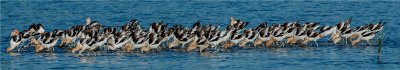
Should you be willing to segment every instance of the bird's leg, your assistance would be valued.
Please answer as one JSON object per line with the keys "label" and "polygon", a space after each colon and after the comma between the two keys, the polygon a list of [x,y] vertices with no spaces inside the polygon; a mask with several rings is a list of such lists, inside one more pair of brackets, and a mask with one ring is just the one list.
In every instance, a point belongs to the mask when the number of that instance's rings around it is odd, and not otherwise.
{"label": "bird's leg", "polygon": [[366,41],[368,42],[370,46],[372,46],[372,42],[369,40]]}
{"label": "bird's leg", "polygon": [[211,45],[215,50],[219,51],[219,50],[215,45]]}
{"label": "bird's leg", "polygon": [[51,52],[52,48],[50,47],[51,48],[46,48],[47,52]]}
{"label": "bird's leg", "polygon": [[327,39],[328,41],[333,38],[329,37]]}
{"label": "bird's leg", "polygon": [[86,51],[87,55],[88,57],[90,54],[90,50]]}
{"label": "bird's leg", "polygon": [[362,40],[358,38],[357,40],[353,40],[352,42],[352,46],[353,46],[361,41]]}
{"label": "bird's leg", "polygon": [[86,49],[82,48],[79,52],[78,56],[79,55],[81,55],[81,53]]}
{"label": "bird's leg", "polygon": [[24,48],[29,46],[30,44],[30,42],[28,42],[25,46],[24,44]]}
{"label": "bird's leg", "polygon": [[95,54],[93,55],[96,56],[97,55],[95,51],[91,51]]}
{"label": "bird's leg", "polygon": [[181,48],[184,48],[185,44],[182,43],[181,46]]}
{"label": "bird's leg", "polygon": [[20,49],[18,46],[17,52],[20,52],[21,47]]}
{"label": "bird's leg", "polygon": [[[27,45],[25,45],[21,47],[17,46],[18,50],[17,48],[17,52],[20,52],[21,49]],[[24,43],[23,41],[22,43]],[[28,44],[29,44],[29,43],[28,42]]]}
{"label": "bird's leg", "polygon": [[55,50],[55,48],[54,47],[50,47],[52,48],[52,52],[56,51]]}
{"label": "bird's leg", "polygon": [[155,49],[158,51],[161,51],[161,46],[159,46]]}

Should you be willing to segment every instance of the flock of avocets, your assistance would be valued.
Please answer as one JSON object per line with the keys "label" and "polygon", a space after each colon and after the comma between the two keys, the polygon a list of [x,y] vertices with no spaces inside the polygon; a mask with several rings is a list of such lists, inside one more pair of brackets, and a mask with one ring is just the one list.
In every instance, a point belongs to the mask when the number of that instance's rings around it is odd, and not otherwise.
{"label": "flock of avocets", "polygon": [[[133,19],[128,23],[120,27],[105,27],[94,21],[89,18],[86,19],[86,25],[77,25],[65,30],[55,30],[50,32],[46,32],[42,24],[32,24],[28,30],[19,31],[18,29],[14,29],[11,34],[10,46],[5,51],[9,53],[15,48],[22,44],[18,49],[34,46],[36,52],[53,51],[57,43],[59,48],[68,48],[73,53],[79,51],[79,55],[86,51],[98,51],[117,50],[125,52],[140,51],[140,52],[159,51],[163,49],[178,49],[188,51],[198,50],[202,52],[206,49],[228,49],[233,46],[244,47],[258,47],[262,46],[269,47],[272,45],[275,47],[283,47],[286,45],[284,44],[305,46],[310,42],[314,42],[317,47],[318,45],[317,40],[330,35],[328,41],[336,44],[340,41],[351,42],[351,45],[355,45],[361,41],[365,41],[371,45],[370,40],[374,37],[376,33],[382,30],[384,25],[387,22],[379,22],[375,24],[368,24],[350,29],[351,18],[340,22],[338,24],[331,26],[322,26],[317,22],[307,22],[301,25],[299,21],[291,22],[286,22],[282,24],[275,24],[268,26],[267,22],[264,22],[253,28],[244,28],[250,23],[245,21],[236,20],[231,16],[229,24],[225,28],[220,30],[220,26],[203,25],[198,21],[190,28],[188,28],[178,24],[171,27],[161,21],[162,22],[155,22],[150,25],[148,29],[142,29],[137,20]],[[58,43],[60,39],[61,43]]]}

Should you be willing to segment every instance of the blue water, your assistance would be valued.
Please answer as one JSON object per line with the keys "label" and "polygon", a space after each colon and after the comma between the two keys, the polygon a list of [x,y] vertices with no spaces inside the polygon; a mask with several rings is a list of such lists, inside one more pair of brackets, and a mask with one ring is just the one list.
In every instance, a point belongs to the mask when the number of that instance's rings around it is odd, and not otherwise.
{"label": "blue water", "polygon": [[[180,69],[202,69],[200,70],[211,69],[215,70],[224,69],[291,69],[318,69],[340,70],[343,69],[357,69],[361,70],[370,69],[377,69],[381,70],[386,69],[400,70],[400,50],[399,45],[400,33],[398,33],[400,23],[400,1],[390,2],[357,1],[345,2],[337,2],[333,1],[323,2],[302,2],[298,1],[294,2],[289,1],[271,2],[113,2],[115,1],[99,2],[86,1],[78,2],[44,2],[38,1],[34,2],[20,1],[1,1],[0,39],[1,70],[20,69],[100,69],[169,69],[173,70]],[[47,31],[55,29],[66,29],[74,25],[83,24],[86,17],[90,17],[103,25],[110,26],[119,26],[128,22],[133,18],[138,19],[142,26],[147,27],[149,23],[161,21],[172,24],[182,24],[186,26],[192,25],[196,20],[200,20],[204,24],[210,24],[224,26],[228,24],[229,16],[234,16],[238,19],[251,22],[248,27],[252,27],[256,26],[261,22],[267,21],[270,23],[282,23],[286,21],[294,21],[298,20],[307,21],[317,21],[324,25],[333,25],[348,18],[353,18],[352,27],[382,21],[388,22],[382,32],[386,32],[383,38],[383,46],[380,60],[377,59],[377,46],[365,46],[365,44],[354,47],[347,45],[333,45],[321,39],[322,46],[302,48],[296,47],[272,48],[235,48],[221,52],[214,52],[202,53],[192,52],[166,51],[145,54],[139,53],[103,53],[100,55],[94,56],[76,57],[62,49],[57,49],[56,53],[33,53],[33,47],[21,53],[8,54],[4,52],[9,43],[9,35],[13,28],[26,29],[33,23],[42,23]],[[376,44],[376,38],[373,43]]]}

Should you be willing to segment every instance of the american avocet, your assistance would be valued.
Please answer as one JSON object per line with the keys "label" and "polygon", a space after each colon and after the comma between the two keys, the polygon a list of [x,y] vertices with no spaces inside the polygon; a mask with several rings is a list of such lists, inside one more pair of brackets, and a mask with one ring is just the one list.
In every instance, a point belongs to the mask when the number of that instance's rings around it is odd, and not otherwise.
{"label": "american avocet", "polygon": [[[295,31],[296,27],[295,25],[299,22],[297,20],[296,22],[292,22],[288,23],[290,22],[285,22],[284,24],[280,26],[280,30],[281,28],[284,33],[284,37],[283,35],[284,39],[288,38],[289,39],[293,39],[294,34],[296,30]],[[288,41],[287,41],[288,43],[290,42]]]}
{"label": "american avocet", "polygon": [[151,51],[151,49],[160,50],[160,45],[163,39],[163,37],[159,37],[159,35],[154,33],[151,33],[149,36],[149,37],[148,41],[146,45]]}
{"label": "american avocet", "polygon": [[40,24],[33,24],[29,27],[29,31],[35,34],[35,35],[40,34],[45,32],[43,27],[42,24],[38,23]]}
{"label": "american avocet", "polygon": [[249,23],[250,22],[244,22],[239,20],[235,20],[232,16],[231,18],[230,22],[230,26],[232,26],[237,29],[239,30],[239,32],[246,27]]}
{"label": "american avocet", "polygon": [[240,34],[236,34],[238,33],[238,30],[236,29],[232,32],[232,36],[230,38],[229,42],[227,42],[224,44],[224,48],[227,49],[233,46],[238,44],[241,40],[245,38],[244,35]]}
{"label": "american avocet", "polygon": [[336,30],[335,26],[323,26],[320,30],[320,36],[321,38],[332,34],[333,32],[334,34],[335,28]]}
{"label": "american avocet", "polygon": [[196,35],[194,39],[192,39],[192,40],[188,47],[187,46],[187,51],[190,51],[197,48],[198,47],[199,48],[199,52],[205,51],[203,50],[207,48],[208,48],[209,44],[208,43],[207,44],[208,40],[204,35],[203,36],[204,32],[200,32],[200,33]]}
{"label": "american avocet", "polygon": [[26,42],[31,38],[33,38],[32,33],[27,30],[23,30],[21,33],[22,36],[20,37],[22,38],[21,43],[25,43],[27,44],[24,45],[22,46],[25,48],[30,46],[27,45],[31,44],[29,42],[27,43]]}
{"label": "american avocet", "polygon": [[[19,29],[14,29],[13,32],[12,31],[10,37],[12,38],[10,41],[10,46],[11,47],[7,48],[7,52],[9,52],[15,48],[16,47],[18,47],[19,44],[24,43],[28,40],[29,40],[30,37],[31,39],[31,33],[27,30],[23,30],[21,33],[17,30]],[[17,41],[11,42],[11,40],[13,40],[13,37],[18,38],[18,37],[21,38],[21,42],[20,40],[19,43]],[[28,46],[29,44],[28,42],[25,46],[24,44],[24,48]],[[13,47],[11,46],[13,45],[17,45],[18,46]],[[19,47],[18,51],[18,53],[20,49]]]}
{"label": "american avocet", "polygon": [[92,51],[99,47],[103,46],[108,40],[112,35],[105,34],[103,33],[99,33],[101,34],[94,37],[94,41],[95,43],[91,46],[93,47],[90,47],[89,51]]}
{"label": "american avocet", "polygon": [[347,38],[347,39],[351,41],[356,37],[359,37],[357,36],[366,31],[368,31],[368,26],[359,26],[357,27],[356,28],[352,30],[352,32],[351,36]]}
{"label": "american avocet", "polygon": [[[161,44],[169,43],[168,48],[171,48],[175,46],[180,46],[182,49],[185,48],[189,51],[199,47],[201,52],[205,49],[212,48],[216,48],[223,43],[224,48],[228,48],[235,45],[242,47],[248,43],[252,43],[257,46],[264,42],[267,47],[274,43],[278,45],[284,46],[286,41],[288,44],[299,43],[296,41],[302,41],[306,43],[310,41],[314,41],[318,47],[318,43],[315,42],[320,38],[330,35],[334,43],[340,42],[340,38],[351,40],[354,37],[359,37],[359,39],[366,37],[363,33],[368,32],[377,32],[382,30],[385,22],[380,22],[377,24],[372,24],[365,26],[360,26],[354,29],[350,29],[351,18],[341,22],[335,26],[323,26],[318,32],[314,31],[320,26],[319,22],[308,22],[303,25],[298,24],[299,21],[293,22],[286,22],[283,24],[277,24],[267,27],[266,23],[261,24],[255,28],[244,28],[250,23],[239,20],[235,20],[232,16],[229,24],[225,30],[220,30],[219,26],[205,25],[202,26],[198,20],[191,29],[184,27],[181,25],[175,25],[171,28],[167,28],[167,25],[163,21],[152,23],[148,29],[142,30],[137,20],[133,19],[128,23],[124,25],[120,29],[116,27],[111,27],[105,28],[96,21],[94,21],[89,18],[86,20],[86,24],[78,25],[66,30],[56,30],[48,33],[44,32],[44,27],[40,24],[32,24],[30,28],[21,32],[16,29],[12,32],[10,36],[21,36],[21,43],[30,39],[32,43],[39,52],[45,47],[54,46],[53,43],[57,41],[57,39],[62,39],[61,46],[67,46],[68,44],[77,43],[75,40],[83,41],[87,40],[91,43],[78,43],[83,47],[91,47],[89,48],[84,48],[92,51],[96,48],[104,45],[108,45],[103,48],[108,48],[112,50],[120,49],[128,51],[139,48],[142,51],[147,51],[153,49],[158,49],[163,45]],[[168,42],[171,37],[173,42]],[[51,47],[46,49],[55,49]],[[356,41],[352,41],[352,43]]]}
{"label": "american avocet", "polygon": [[344,31],[341,31],[341,38],[342,36],[345,40],[346,45],[348,41],[349,40],[351,39],[348,39],[350,36],[353,36],[351,35],[355,33],[353,31],[355,30],[346,28],[345,27]]}
{"label": "american avocet", "polygon": [[258,46],[263,44],[262,43],[268,40],[270,35],[270,33],[266,30],[265,26],[264,28],[260,28],[258,32],[259,32],[257,36],[255,43],[254,41],[254,46]]}
{"label": "american avocet", "polygon": [[318,22],[309,22],[305,23],[305,26],[304,27],[308,29],[315,30],[319,27],[320,23]]}
{"label": "american avocet", "polygon": [[170,43],[168,47],[171,49],[171,48],[175,46],[179,46],[179,44],[181,48],[187,47],[186,44],[190,43],[194,37],[194,34],[189,34],[188,32],[189,30],[184,29],[181,27],[180,27],[176,30],[175,31],[173,35],[174,35],[174,41],[171,43]]}
{"label": "american avocet", "polygon": [[341,36],[340,38],[342,31],[345,31],[345,29],[350,29],[350,24],[352,20],[351,18],[350,18],[345,21],[343,21],[339,22],[336,26],[336,30],[335,28],[336,32],[335,30],[331,36],[331,39],[334,44],[336,44],[341,40]]}
{"label": "american avocet", "polygon": [[154,33],[158,33],[162,31],[162,30],[166,30],[164,29],[168,26],[162,22],[164,21],[162,21],[157,23],[155,22],[154,21],[151,25],[150,23],[150,26],[148,30],[148,32]]}
{"label": "american avocet", "polygon": [[172,32],[171,38],[173,39],[172,42],[169,43],[168,46],[169,49],[173,49],[172,48],[181,44],[181,41],[179,39],[183,37],[185,29],[184,31],[182,25],[175,25],[171,28],[173,29],[169,29],[173,31]]}
{"label": "american avocet", "polygon": [[306,33],[306,36],[303,42],[303,44],[306,44],[310,41],[314,41],[314,42],[318,48],[318,44],[317,41],[320,37],[320,33],[318,32],[316,32],[312,30],[308,30]]}
{"label": "american avocet", "polygon": [[[199,33],[195,34],[197,35],[195,36],[194,37],[190,43],[189,42],[187,49],[186,47],[186,51],[190,52],[191,51],[197,48],[197,43],[199,39],[207,39],[204,37],[204,33],[201,29],[200,31],[194,31]],[[193,31],[193,33],[194,33],[194,32]]]}
{"label": "american avocet", "polygon": [[19,35],[20,34],[18,30],[18,29],[15,28],[12,32],[11,31],[10,37]]}
{"label": "american avocet", "polygon": [[296,43],[298,41],[304,41],[307,36],[307,31],[302,29],[303,28],[297,28],[295,34],[294,39],[292,43]]}
{"label": "american avocet", "polygon": [[54,37],[54,38],[49,35],[53,33],[54,32],[50,32],[48,33],[44,33],[44,36],[43,33],[41,38],[43,39],[37,39],[33,38],[30,40],[34,42],[33,43],[37,46],[35,46],[35,52],[41,52],[41,50],[46,49],[53,51],[54,51],[54,47],[56,44],[59,38],[58,37]]}
{"label": "american avocet", "polygon": [[73,30],[65,30],[63,33],[62,37],[61,38],[61,44],[58,46],[61,48],[69,45],[73,43],[74,41],[75,43],[75,39],[78,37],[76,37],[76,33],[73,32]]}
{"label": "american avocet", "polygon": [[199,52],[205,51],[203,50],[207,48],[208,48],[209,44],[206,42],[208,42],[207,39],[204,38],[200,38],[202,39],[198,39],[196,42],[198,43],[196,44],[198,48],[199,46]]}
{"label": "american avocet", "polygon": [[360,33],[362,34],[358,36],[357,40],[352,41],[352,46],[353,46],[361,41],[367,41],[370,46],[372,45],[371,41],[369,40],[372,39],[376,34],[377,33],[379,32],[375,31],[367,31],[362,33]]}
{"label": "american avocet", "polygon": [[80,43],[76,43],[75,48],[73,48],[71,52],[74,53],[79,50],[78,55],[81,55],[83,51],[84,52],[86,49],[90,49],[93,45],[95,42],[94,38],[85,38],[87,39],[82,39],[78,42]]}
{"label": "american avocet", "polygon": [[345,21],[343,21],[337,24],[337,26],[336,26],[338,31],[340,32],[341,31],[345,31],[342,29],[349,28],[350,28],[350,24],[352,20],[350,17],[349,19],[348,19]]}
{"label": "american avocet", "polygon": [[285,32],[283,32],[283,29],[278,29],[277,31],[273,32],[273,33],[270,39],[268,47],[269,46],[270,46],[271,43],[277,43],[277,44],[281,43],[280,47],[284,47],[285,43],[284,45],[283,39],[285,39],[284,34],[285,36]]}
{"label": "american avocet", "polygon": [[280,31],[279,35],[280,34],[282,33],[283,35],[283,32],[279,30],[281,30],[281,25],[277,24],[275,24],[269,27],[268,28],[268,32],[266,33],[270,34],[269,38],[268,39],[265,43],[265,45],[267,48],[271,46],[271,44],[277,41],[275,36],[279,33],[276,32]]}
{"label": "american avocet", "polygon": [[90,25],[92,22],[91,18],[87,17],[86,20],[86,25]]}
{"label": "american avocet", "polygon": [[132,34],[132,38],[131,36],[132,39],[129,44],[126,45],[132,44],[131,45],[131,46],[125,48],[125,49],[128,53],[130,50],[138,49],[142,47],[145,47],[147,42],[149,41],[147,41],[148,39],[144,36],[140,35],[136,35]]}
{"label": "american avocet", "polygon": [[190,43],[194,37],[194,35],[193,34],[189,34],[185,33],[179,40],[181,43],[181,48],[183,48],[187,47],[186,44]]}
{"label": "american avocet", "polygon": [[22,37],[21,35],[14,35],[10,37],[12,38],[11,39],[9,43],[10,43],[10,45],[6,50],[7,53],[9,53],[21,43],[21,38],[22,40],[21,36]]}
{"label": "american avocet", "polygon": [[133,39],[130,37],[126,37],[121,34],[122,33],[117,33],[117,34],[111,37],[110,38],[109,43],[106,47],[111,50],[115,50],[122,47],[129,42],[131,42],[129,41]]}
{"label": "american avocet", "polygon": [[[217,48],[220,48],[215,46],[218,46],[221,42],[222,41],[221,38],[223,38],[219,35],[222,33],[218,30],[212,30],[210,34],[209,32],[208,35],[209,35],[207,40],[207,44],[209,44],[211,48],[213,48],[217,49],[218,52],[220,50]],[[202,43],[204,42],[199,41]]]}
{"label": "american avocet", "polygon": [[36,25],[37,29],[36,32],[39,33],[44,33],[45,31],[43,26],[41,26],[43,25],[39,23],[38,25],[37,23],[37,27]]}
{"label": "american avocet", "polygon": [[376,32],[381,31],[386,23],[387,22],[383,22],[381,21],[376,24],[370,24],[362,26],[357,27],[354,33],[350,38],[351,39],[355,38],[353,37],[357,37],[362,33],[368,31],[375,31]]}
{"label": "american avocet", "polygon": [[296,27],[292,26],[293,27],[288,27],[288,29],[284,32],[286,32],[284,36],[285,39],[286,37],[287,42],[286,43],[290,44],[288,45],[295,43],[294,39],[295,41],[295,38],[296,35],[295,34],[297,30],[296,31]]}
{"label": "american avocet", "polygon": [[253,44],[254,47],[259,46],[265,41],[266,41],[267,37],[267,30],[266,32],[267,28],[267,22],[264,22],[262,23],[258,26],[255,28],[255,31],[259,32],[255,35],[256,37],[256,38]]}
{"label": "american avocet", "polygon": [[239,46],[239,47],[243,47],[248,43],[254,43],[255,39],[256,38],[258,34],[257,33],[259,32],[255,32],[255,29],[248,29],[250,30],[245,30],[244,35],[245,38],[244,39],[240,41]]}
{"label": "american avocet", "polygon": [[381,21],[376,24],[369,25],[369,28],[367,28],[371,31],[381,31],[386,23],[387,22],[383,22]]}

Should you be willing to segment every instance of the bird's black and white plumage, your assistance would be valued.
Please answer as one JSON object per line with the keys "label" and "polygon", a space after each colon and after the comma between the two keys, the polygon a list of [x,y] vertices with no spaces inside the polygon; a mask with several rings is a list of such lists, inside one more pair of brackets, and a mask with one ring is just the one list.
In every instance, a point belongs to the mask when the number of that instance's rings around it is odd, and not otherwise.
{"label": "bird's black and white plumage", "polygon": [[6,50],[7,53],[11,52],[12,50],[18,46],[19,46],[20,43],[21,45],[22,37],[21,35],[15,35],[17,36],[12,36],[10,42],[9,40],[10,45]]}

